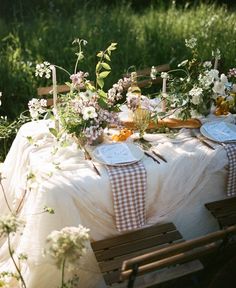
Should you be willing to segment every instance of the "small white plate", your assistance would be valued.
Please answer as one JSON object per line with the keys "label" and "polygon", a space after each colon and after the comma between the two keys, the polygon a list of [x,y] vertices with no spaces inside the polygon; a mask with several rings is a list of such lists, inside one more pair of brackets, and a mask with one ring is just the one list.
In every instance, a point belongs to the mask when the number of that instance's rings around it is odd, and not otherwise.
{"label": "small white plate", "polygon": [[[123,159],[122,163],[121,161],[120,163],[119,155],[116,155],[116,157],[110,160],[107,158],[105,161],[101,154],[101,148],[102,146],[102,153],[106,153],[106,147],[110,154],[110,150],[112,144],[112,148],[115,149],[114,152],[116,151],[116,145],[120,145],[122,144],[120,143],[111,143],[109,144],[104,144],[100,145],[94,149],[92,154],[95,161],[96,161],[102,164],[116,166],[120,166],[129,165],[135,163],[139,161],[143,158],[144,154],[144,153],[139,147],[132,143],[125,143],[125,144],[129,150],[130,154],[131,157],[128,158],[127,162]],[[119,147],[117,146],[117,151],[119,151]],[[114,159],[118,160],[115,162],[114,163],[115,160]],[[131,159],[132,159],[132,161],[128,160]]]}
{"label": "small white plate", "polygon": [[223,121],[211,121],[213,122],[208,122],[202,125],[200,129],[201,134],[207,138],[216,142],[222,142],[220,143],[229,142],[236,142],[236,125]]}

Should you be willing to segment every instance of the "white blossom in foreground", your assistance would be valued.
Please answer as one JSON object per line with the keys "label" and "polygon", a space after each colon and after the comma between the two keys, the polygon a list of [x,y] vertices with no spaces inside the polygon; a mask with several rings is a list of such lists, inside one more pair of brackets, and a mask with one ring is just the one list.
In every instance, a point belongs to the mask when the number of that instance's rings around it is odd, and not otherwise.
{"label": "white blossom in foreground", "polygon": [[59,231],[55,231],[51,232],[47,238],[47,243],[46,254],[50,255],[54,260],[58,268],[61,268],[62,263],[66,260],[67,265],[77,265],[81,257],[86,252],[89,239],[89,233],[88,235],[89,230],[81,225],[77,227],[66,227]]}
{"label": "white blossom in foreground", "polygon": [[0,236],[3,235],[9,235],[11,233],[15,233],[23,223],[23,221],[18,218],[13,214],[8,214],[0,217]]}

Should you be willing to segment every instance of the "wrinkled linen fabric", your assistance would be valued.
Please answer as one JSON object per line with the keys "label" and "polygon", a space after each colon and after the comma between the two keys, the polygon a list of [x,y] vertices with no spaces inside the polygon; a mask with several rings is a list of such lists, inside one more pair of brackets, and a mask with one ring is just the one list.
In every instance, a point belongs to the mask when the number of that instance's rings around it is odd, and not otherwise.
{"label": "wrinkled linen fabric", "polygon": [[[20,236],[12,237],[15,253],[24,253],[28,254],[28,260],[22,264],[22,272],[28,288],[51,288],[60,286],[60,272],[48,257],[43,255],[46,237],[54,230],[60,230],[66,226],[77,226],[81,224],[90,229],[91,242],[120,234],[115,227],[112,193],[107,170],[102,164],[95,163],[102,176],[97,175],[89,161],[84,160],[83,155],[74,144],[57,150],[53,150],[54,139],[47,128],[52,124],[46,120],[24,124],[19,131],[1,169],[4,177],[3,184],[8,201],[13,209],[18,208],[24,195],[24,200],[18,214],[25,219],[25,225]],[[167,163],[160,160],[160,165],[145,155],[142,160],[147,173],[146,213],[147,225],[173,221],[186,240],[195,237],[214,231],[218,229],[217,222],[204,207],[204,203],[225,198],[228,161],[225,150],[221,145],[217,145],[215,150],[210,149],[196,139],[191,138],[181,141],[173,141],[162,135],[150,135],[150,141],[157,146],[156,150],[167,159]],[[78,268],[80,280],[79,288],[106,287],[91,248],[81,260],[81,264]],[[0,238],[0,271],[8,271],[12,269],[12,263],[8,255],[6,239]],[[9,212],[0,188],[0,216]],[[26,188],[26,181],[29,171],[37,176],[37,183],[28,183]],[[41,213],[45,205],[55,210],[55,214]],[[29,137],[33,138],[36,144],[30,144]],[[15,283],[10,283],[8,287],[17,288]],[[182,135],[188,134],[187,129]]]}

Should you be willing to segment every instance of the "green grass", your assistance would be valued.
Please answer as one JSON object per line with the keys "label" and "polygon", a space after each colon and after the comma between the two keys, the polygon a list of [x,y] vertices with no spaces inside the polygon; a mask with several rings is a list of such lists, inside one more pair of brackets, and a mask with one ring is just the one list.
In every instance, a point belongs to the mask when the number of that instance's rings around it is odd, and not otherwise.
{"label": "green grass", "polygon": [[[96,52],[104,49],[110,42],[118,42],[118,48],[112,59],[112,73],[108,80],[107,88],[117,81],[128,68],[133,65],[139,68],[166,63],[171,63],[173,68],[187,56],[187,51],[184,45],[184,39],[194,36],[198,38],[203,59],[210,59],[212,49],[218,48],[222,51],[224,68],[227,69],[235,65],[236,15],[230,12],[224,7],[203,4],[193,8],[179,8],[172,6],[166,9],[150,5],[141,11],[134,10],[130,5],[123,4],[115,5],[101,5],[101,2],[96,2],[88,4],[84,4],[73,12],[63,8],[47,11],[33,10],[31,17],[19,17],[10,25],[6,25],[6,20],[0,18],[0,34],[1,38],[0,47],[0,64],[1,84],[0,89],[3,93],[3,103],[4,111],[9,117],[13,118],[26,108],[26,104],[31,97],[36,96],[36,90],[37,86],[50,84],[50,81],[34,78],[34,71],[35,63],[45,60],[64,67],[72,71],[76,57],[75,48],[71,44],[74,38],[85,38],[88,42],[85,53],[86,58],[79,68],[90,72],[91,78],[94,78],[94,70],[96,62]],[[59,73],[58,77],[60,82],[66,81],[66,75]]]}

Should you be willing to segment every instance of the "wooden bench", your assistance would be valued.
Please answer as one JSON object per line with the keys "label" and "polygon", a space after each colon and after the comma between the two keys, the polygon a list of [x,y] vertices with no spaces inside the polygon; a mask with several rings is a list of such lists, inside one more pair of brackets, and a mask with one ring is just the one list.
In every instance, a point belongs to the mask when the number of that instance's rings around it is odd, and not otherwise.
{"label": "wooden bench", "polygon": [[[128,288],[137,287],[134,283],[136,277],[140,275],[163,269],[167,267],[171,267],[174,265],[180,266],[193,260],[198,259],[207,254],[215,252],[218,249],[223,247],[226,243],[230,235],[236,234],[236,225],[225,228],[227,229],[217,231],[209,234],[205,236],[199,237],[191,240],[187,240],[181,243],[176,243],[172,245],[168,245],[167,247],[126,260],[123,262],[121,274],[121,280],[125,280],[129,279]],[[153,283],[149,283],[153,285],[161,282],[157,282]]]}
{"label": "wooden bench", "polygon": [[[156,77],[156,79],[151,79],[150,75],[151,71],[151,67],[149,67],[144,69],[138,70],[136,71],[137,75],[137,83],[140,88],[149,87],[153,85],[162,84],[163,79],[159,76]],[[165,64],[161,65],[155,66],[156,72],[160,73],[163,72],[168,72],[170,69],[170,65],[168,64]],[[131,73],[127,73],[122,76],[126,77],[130,77]],[[127,87],[126,87],[127,89],[129,88]]]}
{"label": "wooden bench", "polygon": [[[171,247],[172,243],[183,241],[182,236],[173,223],[167,223],[165,224],[158,224],[138,230],[113,237],[103,240],[92,242],[91,245],[94,252],[105,281],[106,285],[114,287],[115,283],[120,287],[127,287],[127,281],[121,280],[120,276],[122,264],[127,259],[155,251],[158,249],[165,247]],[[160,273],[158,278],[159,282],[164,282],[171,279],[201,270],[203,267],[199,261],[193,261],[190,263],[171,269],[166,273]],[[145,279],[141,276],[139,280],[140,287],[144,287]],[[125,277],[126,279],[130,277]],[[134,287],[139,287],[138,285]]]}
{"label": "wooden bench", "polygon": [[[50,98],[47,97],[47,105],[48,107],[53,106],[53,99],[51,97],[53,93],[53,86],[49,86],[45,87],[38,87],[37,90],[37,94],[39,97],[48,96],[48,94]],[[68,85],[64,84],[65,85],[57,85],[57,93],[66,93],[70,91],[70,87]]]}
{"label": "wooden bench", "polygon": [[231,197],[229,198],[211,202],[205,204],[205,206],[217,220],[219,224],[220,228],[222,228],[226,227],[230,225],[236,224],[236,197]]}

